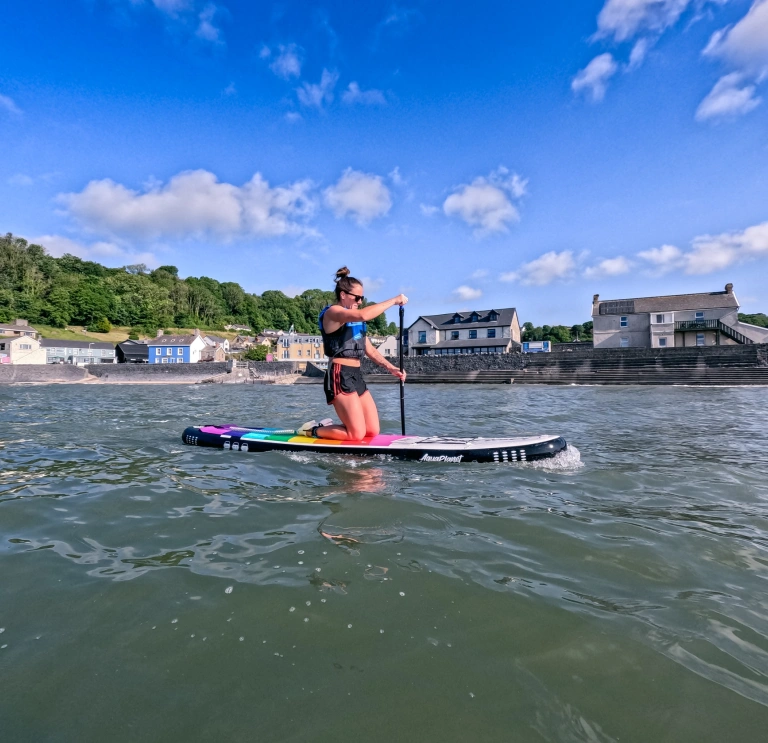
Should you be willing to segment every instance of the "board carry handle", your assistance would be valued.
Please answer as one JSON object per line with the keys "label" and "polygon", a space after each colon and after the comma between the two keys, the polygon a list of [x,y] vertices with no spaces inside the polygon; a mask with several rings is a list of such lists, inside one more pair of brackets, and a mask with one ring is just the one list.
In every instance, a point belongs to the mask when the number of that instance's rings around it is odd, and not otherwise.
{"label": "board carry handle", "polygon": [[[404,314],[404,306],[400,304],[399,311],[399,368],[402,373],[403,370],[403,336]],[[400,401],[401,423],[401,432],[404,437],[406,435],[405,418],[404,382],[401,377],[399,381],[400,389]]]}

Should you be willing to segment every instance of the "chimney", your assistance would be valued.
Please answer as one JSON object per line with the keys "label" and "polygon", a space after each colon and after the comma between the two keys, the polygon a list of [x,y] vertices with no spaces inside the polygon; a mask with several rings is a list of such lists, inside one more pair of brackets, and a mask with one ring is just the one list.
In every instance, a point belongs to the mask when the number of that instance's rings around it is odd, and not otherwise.
{"label": "chimney", "polygon": [[725,291],[728,295],[733,293],[733,284],[728,282],[725,286]]}
{"label": "chimney", "polygon": [[28,326],[28,320],[24,319],[18,319],[17,317],[14,324],[18,326]]}
{"label": "chimney", "polygon": [[599,294],[594,294],[593,297],[593,304],[597,303],[599,299]]}
{"label": "chimney", "polygon": [[194,335],[196,336],[200,336],[200,329],[196,328],[194,330]]}
{"label": "chimney", "polygon": [[156,335],[157,338],[162,337],[164,333],[163,329],[158,329]]}

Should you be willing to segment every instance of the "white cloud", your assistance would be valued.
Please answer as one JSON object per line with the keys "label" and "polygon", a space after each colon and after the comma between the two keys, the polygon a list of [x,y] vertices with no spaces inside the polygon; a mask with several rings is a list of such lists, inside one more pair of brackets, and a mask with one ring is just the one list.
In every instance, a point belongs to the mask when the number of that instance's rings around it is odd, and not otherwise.
{"label": "white cloud", "polygon": [[353,81],[349,85],[347,89],[342,96],[343,103],[352,104],[358,103],[366,105],[386,105],[386,99],[382,91],[375,89],[363,90],[359,87],[358,83]]}
{"label": "white cloud", "polygon": [[10,97],[0,94],[0,109],[4,109],[8,112],[15,115],[21,115],[22,111]]}
{"label": "white cloud", "polygon": [[274,188],[258,173],[242,186],[219,182],[214,174],[204,170],[183,172],[171,178],[167,185],[149,183],[141,193],[108,179],[92,181],[79,193],[61,194],[58,199],[68,213],[89,231],[101,234],[137,237],[153,237],[172,236],[179,237],[212,235],[224,240],[240,235],[271,237],[289,234],[316,234],[303,222],[314,213],[316,205],[310,194],[312,182],[305,180]]}
{"label": "white cloud", "polygon": [[198,13],[198,25],[194,35],[201,39],[213,43],[217,43],[221,42],[222,31],[214,23],[214,18],[219,9],[216,5],[209,3]]}
{"label": "white cloud", "polygon": [[[300,55],[300,50],[295,44],[279,45],[277,56],[270,65],[270,69],[279,77],[288,81],[291,77],[299,77],[301,73],[302,61]],[[269,56],[269,50],[267,49],[267,56]]]}
{"label": "white cloud", "polygon": [[751,111],[760,104],[761,98],[755,96],[755,85],[743,85],[744,77],[742,73],[734,72],[721,77],[706,97],[701,102],[694,117],[699,121],[715,118],[732,117],[743,115]]}
{"label": "white cloud", "polygon": [[303,83],[301,87],[296,90],[299,102],[304,106],[322,109],[324,105],[333,101],[333,92],[339,76],[337,72],[330,72],[325,68],[322,73],[320,82],[317,84]]}
{"label": "white cloud", "polygon": [[361,281],[367,296],[371,293],[375,292],[379,290],[384,286],[385,282],[384,278],[363,277]]}
{"label": "white cloud", "polygon": [[709,56],[724,58],[741,69],[759,75],[764,74],[768,66],[768,0],[755,0],[746,15],[734,25],[721,29],[714,33],[703,53]]}
{"label": "white cloud", "polygon": [[655,268],[658,273],[664,274],[681,267],[684,263],[683,254],[681,250],[675,246],[671,245],[662,245],[661,247],[639,252],[638,257],[648,262]]}
{"label": "white cloud", "polygon": [[559,252],[551,251],[536,259],[524,264],[515,272],[504,273],[500,277],[501,281],[519,282],[525,285],[542,286],[547,285],[557,280],[564,280],[573,276],[576,270],[577,262],[571,250]]}
{"label": "white cloud", "polygon": [[622,256],[606,259],[595,266],[589,267],[584,271],[584,277],[591,278],[610,277],[625,274],[631,270],[633,266],[632,262]]}
{"label": "white cloud", "polygon": [[161,264],[152,252],[135,252],[114,243],[101,241],[86,244],[58,235],[43,235],[30,241],[44,246],[49,254],[55,257],[60,257],[66,254],[74,255],[84,260],[93,260],[109,266],[119,266],[143,263],[153,269]]}
{"label": "white cloud", "polygon": [[598,37],[612,37],[617,41],[626,41],[641,32],[661,33],[675,23],[693,0],[607,0],[598,17]]}
{"label": "white cloud", "polygon": [[576,93],[585,93],[595,102],[601,101],[604,97],[608,80],[616,73],[618,66],[613,57],[610,53],[604,53],[593,58],[587,66],[576,75],[571,84],[572,90]]}
{"label": "white cloud", "polygon": [[394,185],[399,187],[407,184],[402,176],[398,165],[388,174],[388,176]]}
{"label": "white cloud", "polygon": [[489,272],[487,269],[478,269],[472,273],[471,278],[476,280],[484,278],[488,276]]}
{"label": "white cloud", "polygon": [[718,235],[705,235],[694,238],[690,250],[684,251],[670,244],[638,253],[638,257],[652,265],[658,273],[667,273],[674,270],[683,270],[685,274],[694,275],[707,274],[727,268],[732,265],[760,258],[768,258],[768,221],[739,231],[722,233]]}
{"label": "white cloud", "polygon": [[290,123],[295,123],[302,120],[302,116],[296,112],[290,111],[285,114],[285,119]]}
{"label": "white cloud", "polygon": [[645,38],[641,38],[634,44],[630,54],[627,70],[630,71],[635,69],[641,65],[645,58],[651,45],[650,41]]}
{"label": "white cloud", "polygon": [[436,206],[421,203],[420,206],[420,210],[423,215],[427,217],[432,217],[440,212],[440,208]]}
{"label": "white cloud", "polygon": [[9,185],[24,186],[30,186],[34,184],[34,179],[30,176],[22,173],[18,173],[10,177],[7,181]]}
{"label": "white cloud", "polygon": [[470,301],[478,299],[482,296],[482,290],[463,285],[455,289],[453,293],[458,299],[465,301]]}
{"label": "white cloud", "polygon": [[[479,235],[496,232],[507,232],[509,223],[520,221],[519,212],[512,202],[511,198],[521,198],[526,192],[527,182],[517,174],[511,174],[507,168],[501,166],[487,177],[478,177],[470,184],[462,184],[444,201],[443,210],[448,217],[456,216],[475,228],[475,234]],[[430,207],[422,206],[422,212],[429,216]]]}
{"label": "white cloud", "polygon": [[230,82],[230,84],[222,91],[222,95],[226,97],[233,96],[237,94],[237,90],[236,86],[234,82]]}
{"label": "white cloud", "polygon": [[381,176],[364,173],[347,168],[337,183],[324,191],[325,202],[328,207],[332,209],[337,219],[349,215],[359,224],[366,224],[375,218],[383,216],[389,212],[392,204],[390,193]]}
{"label": "white cloud", "polygon": [[189,0],[152,0],[152,4],[159,10],[175,18],[181,12],[188,9],[190,5]]}

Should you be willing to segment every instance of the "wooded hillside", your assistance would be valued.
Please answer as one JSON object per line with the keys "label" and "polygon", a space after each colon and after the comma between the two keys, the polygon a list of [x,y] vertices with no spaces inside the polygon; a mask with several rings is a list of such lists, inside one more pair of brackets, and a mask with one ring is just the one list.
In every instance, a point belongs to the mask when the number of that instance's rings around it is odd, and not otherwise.
{"label": "wooded hillside", "polygon": [[[17,318],[61,328],[70,325],[82,325],[98,330],[111,324],[129,327],[153,335],[159,327],[196,327],[214,330],[231,323],[248,325],[256,332],[269,328],[288,330],[292,324],[299,333],[316,333],[318,314],[324,306],[334,301],[334,293],[313,288],[291,299],[279,291],[266,291],[260,295],[246,293],[236,282],[222,282],[206,277],[179,279],[177,267],[164,265],[150,272],[143,264],[111,268],[70,255],[55,258],[47,254],[45,248],[9,234],[0,238],[0,323]],[[396,334],[396,327],[382,315],[369,324],[370,334]]]}

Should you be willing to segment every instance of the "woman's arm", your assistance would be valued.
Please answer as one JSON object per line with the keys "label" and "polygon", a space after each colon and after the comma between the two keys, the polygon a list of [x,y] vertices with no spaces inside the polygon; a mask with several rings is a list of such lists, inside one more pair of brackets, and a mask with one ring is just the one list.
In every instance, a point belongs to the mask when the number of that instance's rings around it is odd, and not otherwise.
{"label": "woman's arm", "polygon": [[407,372],[403,371],[402,372],[379,353],[368,338],[366,338],[366,354],[373,362],[389,371],[393,375],[405,381]]}
{"label": "woman's arm", "polygon": [[367,322],[372,320],[382,314],[388,309],[395,305],[404,305],[408,302],[408,298],[403,294],[398,295],[398,296],[388,300],[361,308],[355,309],[347,309],[339,305],[331,305],[326,311],[324,316],[333,322],[344,324],[348,322]]}

